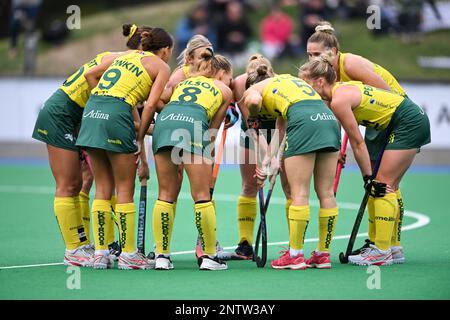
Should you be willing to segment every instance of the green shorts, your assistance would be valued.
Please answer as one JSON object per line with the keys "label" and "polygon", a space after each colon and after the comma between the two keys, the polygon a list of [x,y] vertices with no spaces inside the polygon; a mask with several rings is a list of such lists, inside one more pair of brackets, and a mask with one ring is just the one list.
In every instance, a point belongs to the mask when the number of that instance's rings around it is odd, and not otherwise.
{"label": "green shorts", "polygon": [[387,138],[387,130],[385,130],[379,131],[372,128],[366,128],[365,135],[365,142],[369,153],[370,159],[370,160],[374,161],[376,160],[381,149],[383,145]]}
{"label": "green shorts", "polygon": [[83,109],[74,102],[59,88],[44,104],[38,115],[32,135],[33,138],[39,140],[56,147],[74,151],[79,151],[75,144],[77,135],[76,131],[81,121]]}
{"label": "green shorts", "polygon": [[417,105],[409,99],[405,98],[401,105],[398,107],[391,120],[392,131],[389,137],[388,143],[385,150],[400,150],[419,149],[423,146],[431,142],[431,135],[429,119],[425,112]]}
{"label": "green shorts", "polygon": [[298,155],[315,152],[337,152],[340,148],[340,132],[338,124],[335,117],[329,108],[321,101],[313,100],[309,101],[304,101],[291,105],[287,112],[288,123],[286,135],[285,158]]}
{"label": "green shorts", "polygon": [[76,145],[82,148],[95,148],[118,153],[132,153],[137,151],[136,135],[132,113],[132,107],[125,102],[114,97],[105,96],[91,95],[85,107],[80,130]]}
{"label": "green shorts", "polygon": [[[276,125],[276,120],[263,120],[265,121],[261,121],[261,126],[260,131],[265,137],[269,144],[274,133],[273,130],[275,129]],[[241,122],[240,141],[240,146],[246,149],[254,149],[254,140],[247,133],[247,129],[245,126],[243,121]]]}
{"label": "green shorts", "polygon": [[212,159],[211,153],[212,149],[210,145],[209,124],[206,111],[204,108],[196,104],[188,105],[171,102],[163,108],[162,112],[158,116],[154,124],[152,145],[153,153],[156,154],[160,151],[165,150],[170,150],[175,147],[190,153],[197,154],[209,159]]}

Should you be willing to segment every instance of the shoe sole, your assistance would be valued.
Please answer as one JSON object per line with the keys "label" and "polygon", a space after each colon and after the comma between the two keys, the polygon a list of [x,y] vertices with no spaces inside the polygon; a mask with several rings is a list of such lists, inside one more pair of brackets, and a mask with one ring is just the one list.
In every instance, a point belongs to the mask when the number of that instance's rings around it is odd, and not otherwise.
{"label": "shoe sole", "polygon": [[63,262],[65,266],[69,266],[84,267],[91,267],[94,266],[90,263],[82,263],[71,261],[66,261],[66,260]]}
{"label": "shoe sole", "polygon": [[125,270],[146,270],[150,269],[150,267],[134,266],[128,266],[118,265],[118,269]]}
{"label": "shoe sole", "polygon": [[311,268],[324,269],[331,269],[331,263],[325,263],[323,264],[314,264],[308,265],[307,263],[307,268]]}
{"label": "shoe sole", "polygon": [[304,263],[297,265],[278,266],[273,266],[272,264],[272,268],[279,270],[285,269],[300,270],[305,270],[307,269],[307,265]]}
{"label": "shoe sole", "polygon": [[209,266],[207,261],[206,263],[204,259],[199,268],[201,270],[217,271],[226,270],[228,269],[228,265],[226,264],[210,264]]}
{"label": "shoe sole", "polygon": [[405,258],[401,258],[397,259],[393,259],[393,264],[403,264],[405,262]]}
{"label": "shoe sole", "polygon": [[199,269],[202,271],[216,271],[227,270],[228,268],[228,266],[224,266],[226,267],[215,268],[217,267],[200,267]]}
{"label": "shoe sole", "polygon": [[355,262],[349,261],[351,264],[359,266],[372,266],[370,265],[379,266],[386,266],[393,265],[394,263],[392,260],[390,261],[382,261],[373,263],[365,261],[361,262]]}

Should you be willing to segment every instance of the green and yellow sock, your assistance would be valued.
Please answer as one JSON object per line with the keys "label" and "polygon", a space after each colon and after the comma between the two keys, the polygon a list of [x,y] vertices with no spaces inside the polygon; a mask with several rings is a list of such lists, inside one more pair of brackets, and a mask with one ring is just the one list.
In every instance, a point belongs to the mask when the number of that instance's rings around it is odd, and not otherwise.
{"label": "green and yellow sock", "polygon": [[90,234],[90,214],[91,214],[89,206],[89,199],[90,201],[89,195],[81,191],[79,194],[79,202],[81,217],[84,228],[85,233],[87,240],[88,245],[91,241]]}
{"label": "green and yellow sock", "polygon": [[383,197],[378,197],[374,199],[375,217],[376,232],[375,241],[375,245],[381,250],[386,250],[390,248],[391,240],[395,221],[396,211],[398,207],[397,196],[395,193],[388,193]]}
{"label": "green and yellow sock", "polygon": [[198,232],[200,238],[202,243],[202,249],[205,254],[212,256],[216,255],[216,215],[213,203],[210,201],[207,202],[197,203],[194,205],[195,215],[195,222]]}
{"label": "green and yellow sock", "polygon": [[82,220],[81,219],[80,207],[79,202],[79,197],[78,196],[74,197],[54,197],[54,211],[65,245],[68,250],[73,250],[77,248],[87,241]]}
{"label": "green and yellow sock", "polygon": [[116,218],[118,222],[119,232],[119,238],[121,247],[123,252],[128,253],[134,253],[136,250],[135,229],[136,217],[136,209],[134,203],[126,203],[122,204],[116,204]]}
{"label": "green and yellow sock", "polygon": [[160,254],[170,254],[170,246],[174,220],[175,216],[175,203],[171,203],[159,200],[158,199],[155,203],[153,210],[153,221],[152,225],[153,229],[154,240],[156,244],[156,252]]}
{"label": "green and yellow sock", "polygon": [[319,239],[318,250],[321,252],[329,252],[335,229],[337,221],[338,213],[338,208],[334,208],[328,209],[320,208],[319,213]]}
{"label": "green and yellow sock", "polygon": [[368,209],[368,235],[369,239],[371,242],[375,242],[376,229],[375,218],[374,198],[371,196],[369,196],[367,205]]}
{"label": "green and yellow sock", "polygon": [[395,219],[393,234],[391,241],[391,246],[401,246],[401,231],[404,213],[404,204],[402,196],[400,189],[399,188],[396,192],[398,207],[396,211],[397,213]]}
{"label": "green and yellow sock", "polygon": [[111,201],[107,200],[94,199],[92,206],[92,218],[94,241],[96,250],[108,250],[108,244],[111,243],[107,240],[111,238],[111,226],[113,226],[113,222],[112,218]]}
{"label": "green and yellow sock", "polygon": [[298,250],[302,250],[304,242],[305,235],[310,218],[310,206],[297,206],[291,205],[289,209],[289,244],[291,249]]}
{"label": "green and yellow sock", "polygon": [[238,217],[239,240],[239,244],[246,240],[251,246],[253,242],[253,232],[254,226],[257,210],[256,198],[254,197],[239,196],[237,205]]}

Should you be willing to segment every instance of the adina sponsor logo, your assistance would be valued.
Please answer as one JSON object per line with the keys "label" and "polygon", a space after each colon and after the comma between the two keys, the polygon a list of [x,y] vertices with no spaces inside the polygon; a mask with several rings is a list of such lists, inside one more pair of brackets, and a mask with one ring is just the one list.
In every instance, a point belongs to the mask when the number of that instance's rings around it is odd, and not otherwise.
{"label": "adina sponsor logo", "polygon": [[85,118],[87,118],[87,117],[95,119],[109,120],[109,117],[110,115],[106,113],[104,113],[98,110],[92,110],[82,116]]}
{"label": "adina sponsor logo", "polygon": [[325,113],[324,112],[322,113],[318,113],[314,115],[311,115],[310,118],[314,122],[319,120],[322,121],[332,121],[330,120],[336,121],[336,119],[334,115]]}
{"label": "adina sponsor logo", "polygon": [[183,114],[176,114],[172,113],[170,114],[165,116],[161,116],[161,121],[171,120],[176,121],[183,121],[185,122],[194,123],[194,118]]}

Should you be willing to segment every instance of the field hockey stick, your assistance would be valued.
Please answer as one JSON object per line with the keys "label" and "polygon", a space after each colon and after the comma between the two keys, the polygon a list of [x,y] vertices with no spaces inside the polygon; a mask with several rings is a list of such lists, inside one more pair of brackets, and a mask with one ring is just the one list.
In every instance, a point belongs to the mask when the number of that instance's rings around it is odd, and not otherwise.
{"label": "field hockey stick", "polygon": [[[342,264],[348,263],[348,257],[352,254],[354,244],[362,219],[364,215],[367,204],[370,194],[370,188],[366,188],[366,190],[358,212],[356,218],[351,234],[346,250],[345,255],[342,251],[339,255],[339,259]],[[376,177],[379,169],[384,152],[387,145],[390,134],[390,129],[388,132],[387,138],[382,147],[378,156],[372,172],[372,178]]]}
{"label": "field hockey stick", "polygon": [[[340,177],[343,166],[344,165],[340,162],[338,162],[337,166],[336,173],[333,186],[334,194],[336,197],[338,186],[340,181]],[[344,154],[345,155],[348,143],[348,136],[345,132],[343,138],[341,147],[340,152],[340,154],[341,158]]]}
{"label": "field hockey stick", "polygon": [[212,198],[214,191],[215,185],[217,178],[219,170],[223,152],[225,145],[227,133],[227,129],[224,129],[222,133],[221,141],[215,159],[214,168],[213,166],[212,180],[210,190],[211,199]]}
{"label": "field hockey stick", "polygon": [[[260,222],[257,233],[254,252],[253,261],[257,262],[258,266],[258,259],[260,259],[258,256],[259,247],[259,243],[262,235],[263,235],[263,255],[264,257],[264,250],[267,251],[267,236],[266,229],[267,231],[266,224],[266,215],[269,205],[273,190],[276,182],[276,178],[279,173],[279,171],[271,177],[270,182],[269,188],[266,199],[264,205],[264,225],[262,220]],[[286,135],[282,141],[278,158],[281,158],[285,146],[286,140]],[[266,234],[262,233],[263,229]]]}
{"label": "field hockey stick", "polygon": [[139,252],[145,255],[145,236],[146,216],[147,194],[147,179],[142,179],[141,182],[140,198],[139,203],[138,226],[137,244],[137,248]]}

